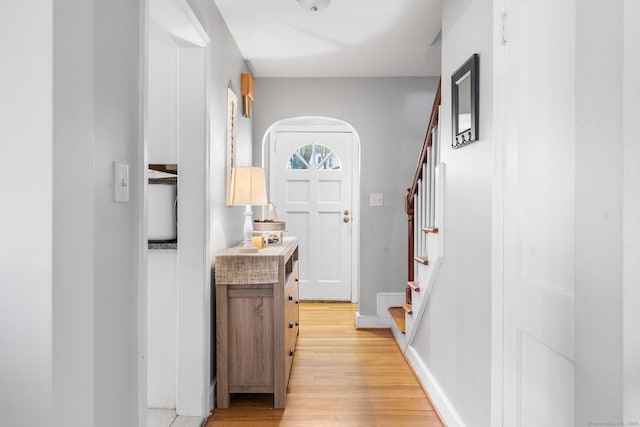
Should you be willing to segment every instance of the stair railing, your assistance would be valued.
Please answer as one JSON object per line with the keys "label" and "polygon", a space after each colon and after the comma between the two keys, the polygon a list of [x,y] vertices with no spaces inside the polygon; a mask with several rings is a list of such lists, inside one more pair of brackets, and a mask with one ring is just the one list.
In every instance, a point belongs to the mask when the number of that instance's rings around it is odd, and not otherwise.
{"label": "stair railing", "polygon": [[[426,236],[421,230],[425,227],[432,227],[435,214],[433,205],[434,185],[431,179],[427,180],[430,175],[430,169],[436,166],[433,161],[429,162],[433,144],[435,131],[438,125],[439,113],[439,108],[441,101],[441,81],[439,81],[425,137],[421,149],[411,187],[407,189],[408,193],[405,202],[405,211],[408,217],[408,281],[413,281],[415,273],[415,264],[419,255],[426,253]],[[407,287],[407,302],[410,303],[411,293]]]}

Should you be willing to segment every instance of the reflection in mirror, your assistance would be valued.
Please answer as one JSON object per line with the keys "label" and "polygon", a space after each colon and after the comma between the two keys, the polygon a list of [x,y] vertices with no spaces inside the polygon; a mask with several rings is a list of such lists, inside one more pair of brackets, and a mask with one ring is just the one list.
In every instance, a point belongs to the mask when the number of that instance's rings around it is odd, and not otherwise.
{"label": "reflection in mirror", "polygon": [[476,53],[470,58],[451,76],[452,84],[452,129],[453,133],[452,148],[458,148],[478,139],[478,55]]}
{"label": "reflection in mirror", "polygon": [[471,129],[471,82],[470,73],[467,73],[458,84],[458,124],[456,133],[459,134]]}

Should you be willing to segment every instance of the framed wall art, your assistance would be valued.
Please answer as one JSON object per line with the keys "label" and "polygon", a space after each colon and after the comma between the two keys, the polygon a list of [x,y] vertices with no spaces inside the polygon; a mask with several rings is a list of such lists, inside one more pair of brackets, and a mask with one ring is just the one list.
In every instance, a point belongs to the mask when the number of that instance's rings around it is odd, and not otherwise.
{"label": "framed wall art", "polygon": [[479,59],[478,54],[474,54],[459,68],[454,73],[451,78],[452,100],[452,125],[453,131],[452,148],[459,148],[474,141],[478,140],[479,84]]}
{"label": "framed wall art", "polygon": [[227,112],[226,135],[226,204],[231,206],[231,184],[232,170],[236,165],[236,130],[238,106],[237,105],[237,97],[231,88],[228,88],[227,95]]}

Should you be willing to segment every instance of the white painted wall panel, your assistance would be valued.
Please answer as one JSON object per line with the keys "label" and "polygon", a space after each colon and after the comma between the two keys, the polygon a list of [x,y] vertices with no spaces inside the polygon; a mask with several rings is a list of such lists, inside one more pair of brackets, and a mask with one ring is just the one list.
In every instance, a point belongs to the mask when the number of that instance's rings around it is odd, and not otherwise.
{"label": "white painted wall panel", "polygon": [[575,70],[576,146],[575,153],[576,175],[575,263],[576,281],[575,301],[576,359],[576,425],[601,422],[622,422],[623,412],[623,248],[623,107],[623,2],[602,2],[598,0],[576,0],[576,65]]}
{"label": "white painted wall panel", "polygon": [[3,199],[0,215],[0,238],[3,243],[0,248],[0,403],[0,423],[18,427],[36,424],[48,425],[52,417],[52,300],[53,284],[52,277],[53,235],[52,220],[53,190],[51,182],[53,175],[53,76],[52,71],[53,1],[45,0],[28,3],[17,0],[7,0],[0,7],[0,29],[6,37],[0,48],[3,65],[0,69],[0,157],[5,163],[0,172],[0,183]]}
{"label": "white painted wall panel", "polygon": [[[520,10],[514,10],[521,20],[517,29],[520,38],[518,48],[527,54],[520,55],[519,96],[520,101],[517,105],[510,104],[509,109],[518,108],[519,125],[518,134],[518,215],[520,219],[520,274],[529,280],[573,294],[574,284],[574,232],[573,225],[575,212],[574,197],[575,106],[571,101],[575,95],[575,86],[565,83],[571,80],[575,69],[574,38],[571,33],[575,25],[573,3],[567,2],[560,6],[551,1],[536,1],[523,4]],[[548,23],[543,32],[538,29],[543,21]],[[553,108],[548,108],[550,99],[557,100]]]}
{"label": "white painted wall panel", "polygon": [[574,366],[573,361],[566,358],[561,354],[527,334],[523,333],[520,337],[519,354],[519,379],[520,387],[518,391],[521,417],[518,422],[521,427],[546,427],[550,426],[565,427],[574,427],[574,412],[566,408],[574,408]]}
{"label": "white painted wall panel", "polygon": [[317,222],[319,239],[316,243],[319,256],[318,258],[319,262],[317,273],[319,283],[323,283],[340,280],[342,276],[340,269],[343,264],[342,259],[346,255],[342,253],[341,240],[338,238],[322,238],[322,236],[341,236],[340,231],[343,225],[341,212],[318,212],[318,217]]}
{"label": "white painted wall panel", "polygon": [[[309,212],[289,212],[286,217],[286,221],[289,227],[293,229],[300,230],[297,237],[301,240],[306,241],[310,241],[309,237],[311,234],[312,221]],[[311,269],[312,267],[309,262],[309,259],[312,249],[305,245],[298,248],[299,254],[299,274],[300,282],[308,281],[311,276]]]}
{"label": "white painted wall panel", "polygon": [[53,320],[53,368],[54,426],[83,427],[93,418],[94,398],[94,289],[93,284],[95,264],[94,182],[94,92],[93,1],[76,0],[65,2],[54,2],[54,114],[54,206],[53,218],[54,230],[53,253],[54,271]]}
{"label": "white painted wall panel", "polygon": [[149,19],[149,49],[148,108],[148,130],[147,147],[149,163],[170,164],[178,163],[178,128],[177,114],[178,103],[177,99],[178,93],[178,50],[175,40],[158,25],[154,20]]}
{"label": "white painted wall panel", "polygon": [[627,421],[640,420],[640,335],[635,325],[640,325],[640,265],[637,261],[640,257],[640,184],[640,145],[637,138],[637,119],[640,115],[640,80],[636,77],[640,76],[640,29],[635,20],[640,14],[640,2],[633,0],[624,0],[624,46],[623,91],[624,184],[623,195],[623,273],[624,335],[623,339],[624,355],[624,414],[623,419]]}
{"label": "white painted wall panel", "polygon": [[310,182],[307,180],[287,180],[286,185],[285,195],[287,203],[296,204],[308,205],[310,201]]}
{"label": "white painted wall panel", "polygon": [[148,256],[148,312],[147,349],[147,403],[149,408],[176,408],[177,344],[177,257],[176,250],[151,250]]}
{"label": "white painted wall panel", "polygon": [[317,192],[319,205],[330,203],[338,203],[342,200],[341,181],[337,180],[333,180],[319,179]]}
{"label": "white painted wall panel", "polygon": [[[76,301],[77,304],[92,303],[94,308],[93,354],[94,402],[93,427],[134,426],[138,420],[138,367],[137,363],[138,287],[138,249],[140,244],[138,202],[141,196],[136,185],[130,186],[130,202],[114,204],[113,183],[113,160],[129,164],[131,183],[141,182],[145,175],[139,157],[139,51],[140,9],[138,3],[125,0],[102,1],[94,0],[94,107],[95,118],[94,187],[93,192],[94,210],[94,278],[94,301]],[[75,232],[72,228],[63,232]],[[113,30],[117,21],[117,31]]]}

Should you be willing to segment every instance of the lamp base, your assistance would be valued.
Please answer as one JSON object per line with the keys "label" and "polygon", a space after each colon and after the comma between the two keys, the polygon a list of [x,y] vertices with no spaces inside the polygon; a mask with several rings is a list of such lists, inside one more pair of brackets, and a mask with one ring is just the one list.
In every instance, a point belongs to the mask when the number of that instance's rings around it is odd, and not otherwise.
{"label": "lamp base", "polygon": [[258,249],[253,245],[252,240],[253,231],[252,218],[253,213],[250,205],[246,205],[246,208],[244,213],[245,217],[243,233],[244,233],[244,240],[242,246],[238,247],[239,252],[244,253],[257,253]]}

